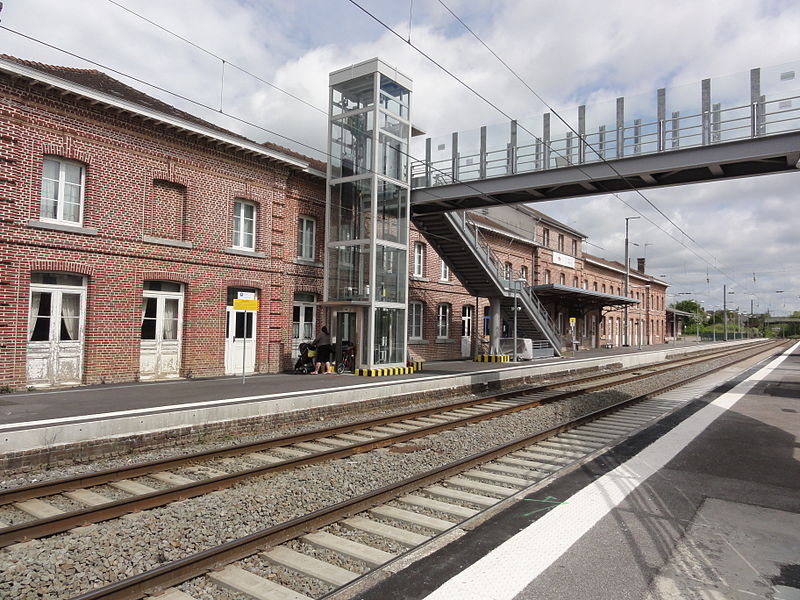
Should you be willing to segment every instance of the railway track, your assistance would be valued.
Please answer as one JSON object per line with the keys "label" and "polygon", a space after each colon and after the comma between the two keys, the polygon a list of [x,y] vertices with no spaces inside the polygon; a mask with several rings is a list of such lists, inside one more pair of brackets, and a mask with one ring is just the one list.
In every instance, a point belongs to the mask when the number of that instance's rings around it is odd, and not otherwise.
{"label": "railway track", "polygon": [[[591,375],[492,396],[329,428],[238,446],[32,485],[0,493],[0,506],[12,506],[17,512],[32,517],[21,522],[10,524],[0,522],[0,547],[46,536],[223,489],[245,480],[389,446],[580,395],[607,389],[679,369],[701,362],[749,353],[772,345],[766,344],[705,353],[659,365]],[[230,472],[219,469],[218,465],[230,468]]]}
{"label": "railway track", "polygon": [[[654,397],[734,364],[728,363],[680,382],[630,398],[584,416],[557,424],[545,431],[523,437],[398,482],[193,555],[130,578],[80,595],[73,600],[112,600],[148,598],[156,593],[159,600],[192,600],[196,597],[172,587],[196,577],[204,578],[202,585],[221,588],[239,598],[306,600],[331,595],[346,597],[348,588],[366,579],[372,571],[398,560],[399,555],[464,526],[483,512],[528,494],[532,486],[541,485],[564,471],[594,458],[633,433],[643,429],[684,404],[681,400]],[[312,594],[296,591],[274,573],[291,572],[293,577],[316,582]],[[277,568],[269,577],[253,572],[259,564]],[[772,354],[773,346],[737,359],[739,363],[756,355]]]}

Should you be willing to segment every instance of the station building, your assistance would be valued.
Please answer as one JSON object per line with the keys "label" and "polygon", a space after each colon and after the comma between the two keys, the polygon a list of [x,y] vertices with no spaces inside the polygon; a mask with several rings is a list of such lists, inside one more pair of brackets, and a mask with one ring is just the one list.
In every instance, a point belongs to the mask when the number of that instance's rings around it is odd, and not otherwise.
{"label": "station building", "polygon": [[[326,164],[273,144],[259,144],[161,102],[98,71],[45,65],[0,55],[0,341],[0,384],[4,389],[216,376],[241,373],[273,373],[292,368],[300,342],[312,340],[322,324],[331,323],[332,308],[323,301],[325,281]],[[622,296],[625,266],[582,253],[584,235],[528,207],[500,207],[468,214],[469,226],[482,235],[517,280],[529,281],[559,328],[563,348],[625,345],[621,333],[622,305],[629,304],[629,344],[665,342],[665,283],[645,274],[643,265],[631,272],[630,296]],[[488,300],[472,297],[413,225],[407,241],[407,357],[413,361],[470,358],[487,349]],[[232,302],[242,292],[254,295],[261,303],[258,313],[235,310]],[[503,322],[503,336],[511,337],[511,323]]]}

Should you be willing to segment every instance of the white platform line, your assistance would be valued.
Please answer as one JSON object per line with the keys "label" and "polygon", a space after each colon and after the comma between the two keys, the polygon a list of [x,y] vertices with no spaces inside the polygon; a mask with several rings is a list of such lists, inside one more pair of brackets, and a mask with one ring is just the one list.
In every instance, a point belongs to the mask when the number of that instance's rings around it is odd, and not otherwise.
{"label": "white platform line", "polygon": [[[272,394],[264,394],[169,405],[58,418],[15,423],[0,424],[0,431],[76,423],[123,417],[138,416],[171,411],[181,411],[225,405],[243,404],[261,400],[272,400],[296,397],[304,397],[310,394],[324,395],[331,393],[389,386],[401,387],[405,384],[437,381],[470,377],[499,372],[492,368],[476,371],[400,379],[389,382],[383,381],[320,389],[301,390]],[[139,386],[145,393],[148,387],[134,384],[109,387],[81,388],[35,392],[19,397],[24,398],[40,395],[67,395],[77,393],[83,395],[96,392],[130,388]],[[505,375],[525,369],[545,369],[566,364],[554,361],[544,361],[531,365],[521,365],[504,368],[499,371]],[[589,357],[571,360],[568,365],[571,369],[582,363],[596,362],[608,357]],[[155,386],[174,385],[186,382],[182,381],[160,382],[149,384]],[[656,353],[655,350],[638,354],[638,357]],[[619,355],[621,359],[628,356],[634,356],[635,354]],[[670,348],[656,352],[665,352],[674,349]],[[702,346],[692,347],[696,350],[702,348]]]}
{"label": "white platform line", "polygon": [[799,342],[729,391],[722,395],[626,462],[569,498],[557,500],[562,502],[542,517],[448,581],[428,596],[425,600],[451,600],[455,598],[474,600],[511,600],[539,575],[559,558],[577,541],[651,475],[663,467],[716,419],[729,409],[758,383],[766,377],[800,346]]}

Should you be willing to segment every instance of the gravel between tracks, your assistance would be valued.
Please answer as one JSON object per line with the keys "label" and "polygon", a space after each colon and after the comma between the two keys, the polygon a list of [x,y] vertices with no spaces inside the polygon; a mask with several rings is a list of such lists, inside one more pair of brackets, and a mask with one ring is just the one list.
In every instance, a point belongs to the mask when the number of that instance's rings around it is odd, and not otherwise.
{"label": "gravel between tracks", "polygon": [[[707,365],[688,367],[676,373],[663,374],[643,381],[498,418],[413,441],[415,451],[398,453],[384,449],[247,481],[229,489],[81,529],[79,533],[70,533],[7,549],[0,557],[0,597],[21,600],[43,600],[69,598],[89,589],[151,569],[164,563],[240,537],[409,476],[481,451],[487,448],[549,427],[557,423],[672,382],[679,381],[730,359],[718,359]],[[182,587],[200,598],[227,599],[232,596],[203,582],[191,582]],[[254,565],[261,560],[253,557],[249,564]]]}

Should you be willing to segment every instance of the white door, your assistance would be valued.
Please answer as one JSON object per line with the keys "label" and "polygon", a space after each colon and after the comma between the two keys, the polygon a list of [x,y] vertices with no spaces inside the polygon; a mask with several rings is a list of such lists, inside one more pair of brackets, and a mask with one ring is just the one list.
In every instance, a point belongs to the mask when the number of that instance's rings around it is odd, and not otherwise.
{"label": "white door", "polygon": [[295,360],[299,357],[299,345],[302,343],[309,343],[314,340],[316,330],[315,323],[315,315],[316,313],[315,304],[304,302],[295,302],[293,306],[292,339],[292,359]]}
{"label": "white door", "polygon": [[140,351],[140,379],[145,380],[175,378],[179,376],[181,360],[181,350],[183,299],[182,287],[178,284],[168,284],[181,291],[169,291],[145,290],[143,297]]}
{"label": "white door", "polygon": [[236,310],[231,306],[227,306],[226,312],[225,373],[231,375],[242,374],[244,365],[244,373],[250,374],[255,372],[256,326],[257,312]]}
{"label": "white door", "polygon": [[31,284],[28,345],[27,350],[27,379],[29,384],[35,386],[45,386],[81,383],[82,369],[86,290],[82,278],[73,276],[64,277],[74,277],[82,283],[78,286],[37,285]]}
{"label": "white door", "polygon": [[464,305],[462,309],[462,324],[461,347],[461,355],[463,358],[467,358],[471,356],[471,341],[473,329],[473,315],[474,307],[471,305]]}

